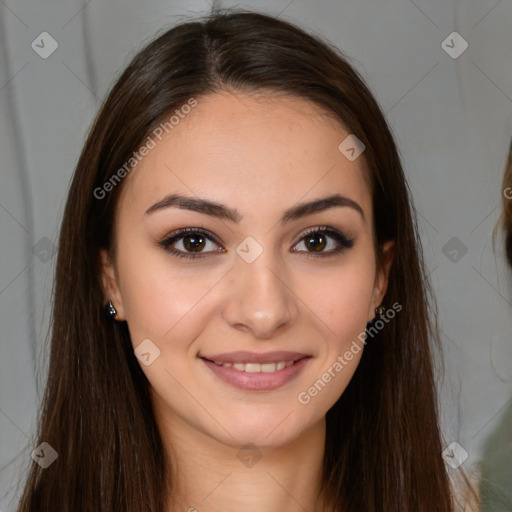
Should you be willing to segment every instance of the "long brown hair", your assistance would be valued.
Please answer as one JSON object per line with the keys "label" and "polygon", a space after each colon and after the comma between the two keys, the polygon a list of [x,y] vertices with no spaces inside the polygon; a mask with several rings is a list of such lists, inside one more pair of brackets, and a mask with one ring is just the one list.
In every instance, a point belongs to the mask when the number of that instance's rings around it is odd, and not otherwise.
{"label": "long brown hair", "polygon": [[453,509],[448,475],[443,462],[433,362],[439,343],[435,306],[423,259],[414,209],[394,139],[383,114],[363,80],[339,50],[291,24],[266,15],[232,9],[183,23],[160,35],[137,54],[114,85],[95,120],[76,167],[63,217],[56,271],[49,370],[35,445],[47,441],[58,453],[58,459],[45,470],[32,462],[19,511],[99,511],[162,512],[168,504],[165,499],[167,463],[149,399],[149,384],[136,359],[125,322],[106,322],[103,315],[103,296],[99,280],[98,250],[111,245],[115,205],[126,178],[100,199],[93,192],[110,180],[161,121],[187,102],[222,90],[283,92],[311,101],[339,120],[365,144],[364,158],[370,172],[377,254],[384,241],[395,240],[395,254],[384,305],[399,303],[403,310],[369,341],[355,374],[339,400],[327,413],[327,435],[323,473],[323,491],[330,508],[347,512],[445,512]]}

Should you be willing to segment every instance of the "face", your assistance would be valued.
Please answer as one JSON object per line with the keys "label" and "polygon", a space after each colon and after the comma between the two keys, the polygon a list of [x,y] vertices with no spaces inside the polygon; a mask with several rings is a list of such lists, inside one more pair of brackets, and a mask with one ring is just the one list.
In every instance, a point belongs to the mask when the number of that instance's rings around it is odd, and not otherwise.
{"label": "face", "polygon": [[307,101],[289,96],[258,96],[239,93],[223,93],[200,98],[195,109],[167,134],[125,180],[115,214],[116,255],[110,259],[102,252],[105,299],[112,301],[118,312],[116,320],[126,320],[134,349],[145,354],[140,365],[150,382],[156,416],[167,429],[195,431],[235,448],[250,443],[263,448],[287,444],[319,424],[346,388],[364,351],[352,351],[352,359],[343,358],[358,339],[385,294],[392,244],[385,245],[386,263],[382,271],[376,268],[370,193],[364,178],[364,155],[351,162],[337,148],[350,132]]}

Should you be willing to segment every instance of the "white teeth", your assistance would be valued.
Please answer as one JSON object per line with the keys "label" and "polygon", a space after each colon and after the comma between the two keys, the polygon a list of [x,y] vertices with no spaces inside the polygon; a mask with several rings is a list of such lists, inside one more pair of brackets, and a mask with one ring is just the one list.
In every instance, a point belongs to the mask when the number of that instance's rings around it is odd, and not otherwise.
{"label": "white teeth", "polygon": [[245,372],[252,373],[260,372],[261,370],[261,365],[257,363],[247,363],[245,366]]}
{"label": "white teeth", "polygon": [[275,363],[264,363],[266,364],[261,364],[261,371],[267,373],[271,373],[277,370],[277,364]]}
{"label": "white teeth", "polygon": [[293,360],[288,361],[282,361],[270,363],[223,363],[219,361],[214,361],[214,363],[220,366],[228,367],[233,367],[233,369],[249,373],[258,373],[256,372],[271,373],[281,370],[294,364]]}

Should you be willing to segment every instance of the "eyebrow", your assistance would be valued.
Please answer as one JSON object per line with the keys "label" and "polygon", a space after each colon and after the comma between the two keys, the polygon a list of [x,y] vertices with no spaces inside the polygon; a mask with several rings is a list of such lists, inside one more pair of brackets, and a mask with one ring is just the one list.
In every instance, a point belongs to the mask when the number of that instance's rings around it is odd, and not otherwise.
{"label": "eyebrow", "polygon": [[[220,203],[199,198],[195,198],[178,194],[170,194],[160,201],[154,204],[146,210],[145,216],[161,210],[172,207],[189,210],[238,223],[244,218],[237,209],[228,207]],[[320,212],[336,207],[350,207],[360,214],[364,222],[366,222],[364,211],[358,203],[351,199],[339,194],[335,194],[328,197],[314,200],[296,205],[286,210],[280,219],[280,223],[283,224],[300,218],[309,215]]]}

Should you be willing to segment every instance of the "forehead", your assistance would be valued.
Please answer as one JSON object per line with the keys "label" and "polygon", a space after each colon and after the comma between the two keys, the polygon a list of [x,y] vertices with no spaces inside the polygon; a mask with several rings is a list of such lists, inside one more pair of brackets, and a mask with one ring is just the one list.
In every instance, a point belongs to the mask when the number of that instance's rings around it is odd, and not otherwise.
{"label": "forehead", "polygon": [[133,207],[149,205],[174,191],[208,198],[229,204],[248,214],[243,217],[258,216],[272,204],[279,213],[292,203],[340,192],[356,201],[370,214],[371,200],[365,177],[367,170],[363,156],[350,162],[337,147],[351,133],[343,124],[313,103],[297,97],[286,95],[223,92],[197,98],[197,104],[159,139],[153,137],[156,144],[128,176],[122,195]]}

